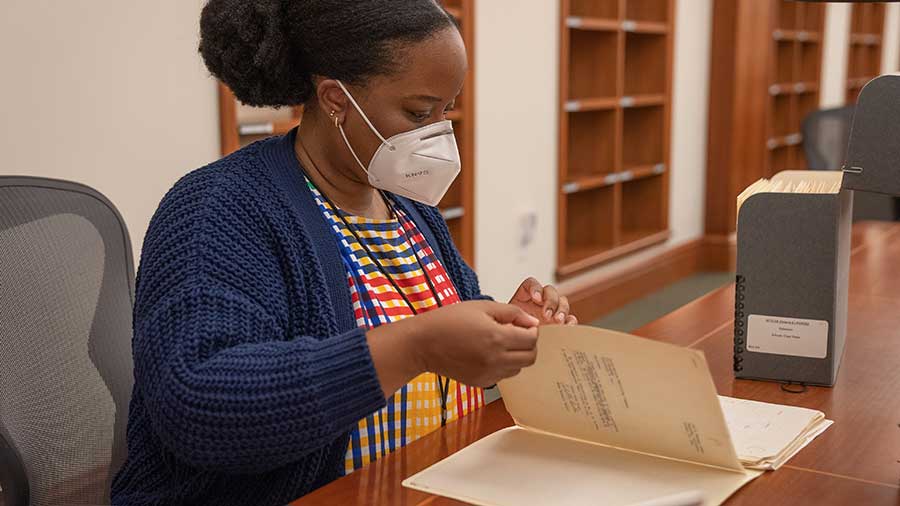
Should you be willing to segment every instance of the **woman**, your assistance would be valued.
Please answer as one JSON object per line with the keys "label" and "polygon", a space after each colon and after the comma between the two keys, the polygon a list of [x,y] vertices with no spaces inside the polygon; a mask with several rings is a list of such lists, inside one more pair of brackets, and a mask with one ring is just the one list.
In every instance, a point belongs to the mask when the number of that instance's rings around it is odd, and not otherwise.
{"label": "woman", "polygon": [[532,279],[524,281],[509,304],[494,303],[480,293],[476,277],[459,256],[435,205],[458,171],[458,155],[447,114],[462,86],[467,64],[463,43],[453,20],[433,0],[211,0],[202,12],[200,52],[212,73],[226,83],[244,103],[261,106],[305,105],[303,123],[290,134],[254,144],[186,176],[166,195],[153,219],[144,244],[134,314],[135,385],[129,418],[127,461],[112,485],[113,504],[154,504],[281,505],[362,466],[483,405],[481,388],[516,374],[535,360],[538,323],[577,323],[564,296]]}

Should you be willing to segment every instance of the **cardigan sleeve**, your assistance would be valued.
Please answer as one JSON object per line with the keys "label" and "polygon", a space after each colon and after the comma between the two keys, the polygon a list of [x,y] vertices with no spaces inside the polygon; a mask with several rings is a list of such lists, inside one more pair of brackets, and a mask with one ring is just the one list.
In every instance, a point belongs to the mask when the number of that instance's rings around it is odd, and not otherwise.
{"label": "cardigan sleeve", "polygon": [[189,465],[206,470],[237,473],[260,473],[297,461],[307,453],[330,444],[360,419],[379,409],[386,403],[367,346],[364,328],[333,336],[286,336],[264,309],[239,293],[205,282],[198,287],[161,301],[149,315],[136,323],[135,350],[135,372],[147,405],[154,430],[166,448]]}

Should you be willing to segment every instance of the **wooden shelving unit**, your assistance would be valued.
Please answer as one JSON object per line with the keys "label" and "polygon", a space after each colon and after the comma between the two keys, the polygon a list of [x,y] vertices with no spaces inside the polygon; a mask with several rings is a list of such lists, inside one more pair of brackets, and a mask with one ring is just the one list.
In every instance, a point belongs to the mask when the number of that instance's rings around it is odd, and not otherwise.
{"label": "wooden shelving unit", "polygon": [[[445,8],[459,21],[469,60],[469,70],[462,93],[457,99],[455,109],[447,117],[452,120],[462,161],[462,172],[439,205],[455,243],[469,265],[474,265],[474,183],[475,141],[474,58],[475,28],[474,24],[475,0],[444,0]],[[288,132],[302,120],[302,107],[275,109],[252,108],[240,105],[227,87],[219,83],[219,100],[221,151],[224,156],[254,141],[275,135],[281,135]]]}
{"label": "wooden shelving unit", "polygon": [[819,97],[824,27],[824,6],[820,4],[810,4],[788,0],[777,0],[774,14],[772,36],[774,47],[769,92],[768,138],[766,144],[769,159],[765,176],[771,176],[780,171],[788,169],[805,169],[807,165],[802,147],[801,125],[805,117],[819,108]]}
{"label": "wooden shelving unit", "polygon": [[648,246],[665,241],[668,237],[669,133],[670,127],[674,2],[670,0],[562,0],[561,5],[558,237],[558,276],[566,277]]}
{"label": "wooden shelving unit", "polygon": [[712,235],[729,235],[735,230],[736,218],[735,197],[752,182],[786,169],[803,169],[807,166],[802,147],[801,124],[806,115],[818,109],[819,103],[825,8],[823,4],[781,0],[717,0],[714,4],[711,70],[707,176],[706,233]]}
{"label": "wooden shelving unit", "polygon": [[855,104],[862,87],[869,81],[881,74],[882,49],[885,20],[885,4],[861,3],[851,6],[852,10],[849,42],[847,80],[846,87],[846,104]]}

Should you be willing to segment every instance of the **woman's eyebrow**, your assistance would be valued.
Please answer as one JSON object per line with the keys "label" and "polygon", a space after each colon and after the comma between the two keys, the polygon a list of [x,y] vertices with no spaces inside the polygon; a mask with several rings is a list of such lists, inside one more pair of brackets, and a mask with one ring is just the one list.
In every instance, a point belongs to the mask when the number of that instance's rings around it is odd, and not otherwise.
{"label": "woman's eyebrow", "polygon": [[439,97],[432,96],[426,95],[411,95],[411,96],[404,97],[408,99],[421,100],[431,102],[440,102],[444,100]]}

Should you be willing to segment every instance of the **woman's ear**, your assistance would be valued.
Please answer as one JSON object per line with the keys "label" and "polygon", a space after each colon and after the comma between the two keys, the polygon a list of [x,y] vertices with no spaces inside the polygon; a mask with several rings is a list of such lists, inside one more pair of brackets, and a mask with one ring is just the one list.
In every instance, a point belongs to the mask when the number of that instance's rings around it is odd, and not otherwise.
{"label": "woman's ear", "polygon": [[343,124],[346,117],[347,109],[349,105],[349,101],[346,95],[339,85],[336,80],[332,79],[321,78],[318,82],[316,87],[318,103],[321,108],[336,125]]}

